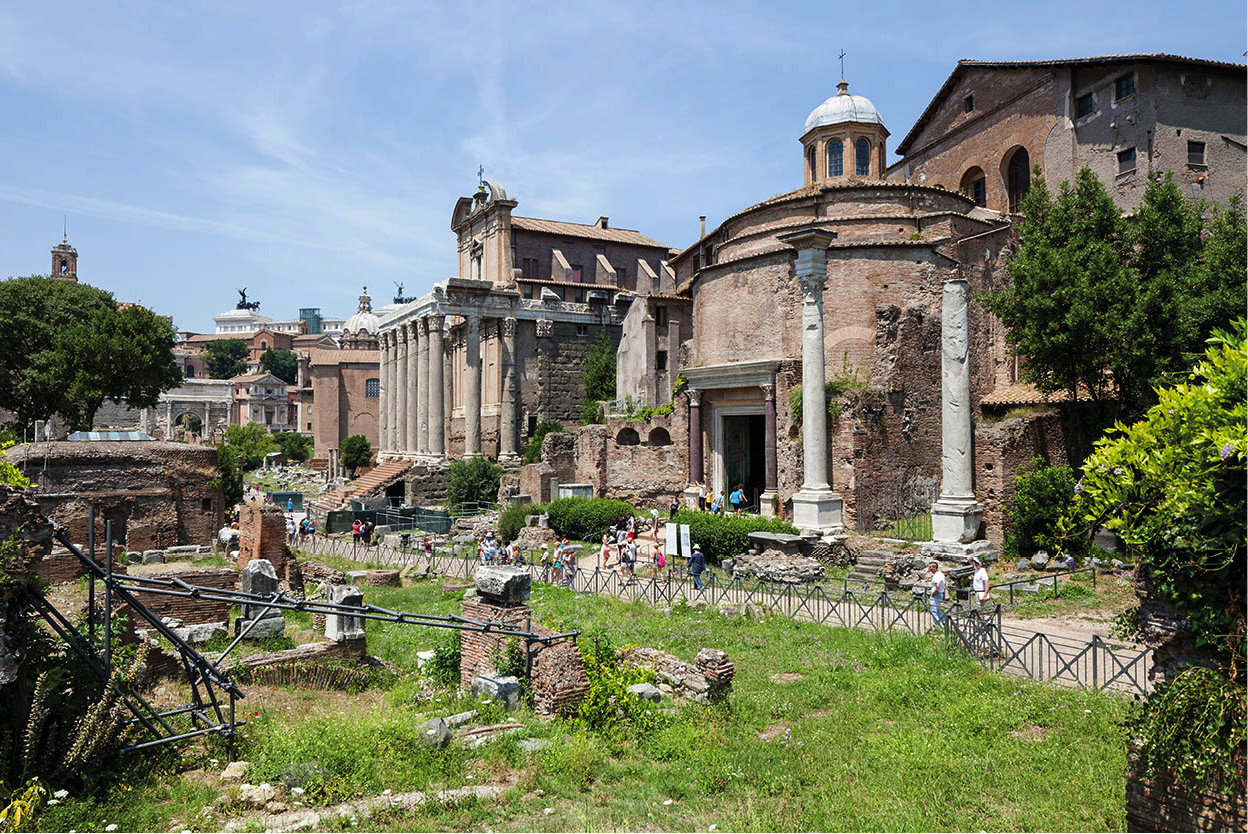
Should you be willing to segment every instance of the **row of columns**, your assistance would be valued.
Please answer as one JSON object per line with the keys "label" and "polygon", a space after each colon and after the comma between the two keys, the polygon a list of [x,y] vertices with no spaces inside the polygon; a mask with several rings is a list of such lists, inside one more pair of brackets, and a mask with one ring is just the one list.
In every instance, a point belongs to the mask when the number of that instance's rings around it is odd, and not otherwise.
{"label": "row of columns", "polygon": [[[444,352],[444,316],[439,314],[419,317],[380,334],[382,403],[380,436],[383,452],[441,458],[446,455],[446,423],[449,415],[446,364],[448,360]],[[500,321],[501,345],[502,395],[500,407],[499,461],[512,462],[519,458],[516,447],[519,387],[515,361],[516,318],[508,317]],[[480,345],[482,320],[480,316],[468,316],[465,323],[466,371],[464,379],[465,457],[481,455],[482,362]]]}

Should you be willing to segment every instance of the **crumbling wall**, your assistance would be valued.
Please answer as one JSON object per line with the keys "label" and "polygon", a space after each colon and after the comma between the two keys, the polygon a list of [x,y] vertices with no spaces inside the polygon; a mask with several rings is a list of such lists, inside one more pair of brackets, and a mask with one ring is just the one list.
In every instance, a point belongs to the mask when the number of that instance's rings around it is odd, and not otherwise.
{"label": "crumbling wall", "polygon": [[682,492],[688,481],[688,412],[685,398],[677,397],[677,405],[669,415],[656,414],[647,420],[609,419],[602,431],[590,432],[588,426],[577,431],[577,451],[584,454],[584,459],[578,457],[578,480],[585,475],[591,476],[594,484],[596,495],[624,500],[638,507],[652,506],[665,508],[671,497]]}
{"label": "crumbling wall", "polygon": [[[549,717],[557,715],[582,701],[589,693],[590,685],[578,647],[569,638],[548,644],[532,643],[531,653],[530,682],[534,700],[534,709],[539,715]],[[556,633],[541,626],[534,626],[533,631],[544,636],[550,636]]]}
{"label": "crumbling wall", "polygon": [[446,491],[446,466],[442,464],[430,464],[415,462],[404,476],[405,494],[405,503],[409,506],[421,506],[425,507],[440,505],[445,501]]}
{"label": "crumbling wall", "polygon": [[1239,759],[1229,796],[1220,792],[1223,785],[1220,781],[1210,785],[1204,792],[1180,787],[1169,773],[1149,780],[1136,771],[1136,757],[1129,752],[1127,770],[1126,799],[1126,822],[1128,831],[1179,832],[1200,831],[1248,831],[1248,805],[1243,788],[1247,777],[1243,756]]}
{"label": "crumbling wall", "polygon": [[[169,617],[179,619],[186,625],[228,621],[230,603],[194,597],[169,596],[157,594],[137,594],[138,599],[159,618]],[[235,569],[228,568],[210,568],[192,571],[146,574],[153,578],[166,578],[175,577],[188,584],[230,590],[239,590],[239,574]]]}
{"label": "crumbling wall", "polygon": [[[470,687],[473,679],[479,675],[496,675],[497,671],[494,664],[494,658],[503,651],[511,637],[499,634],[465,630],[460,632],[461,650],[461,686],[466,689]],[[462,617],[474,621],[504,623],[518,630],[530,630],[531,608],[526,604],[501,605],[477,598],[470,598],[462,601]]]}
{"label": "crumbling wall", "polygon": [[287,537],[285,516],[280,509],[270,504],[244,506],[240,512],[237,569],[241,571],[252,559],[267,559],[274,567],[278,576],[290,583],[295,563],[287,548]]}
{"label": "crumbling wall", "polygon": [[989,417],[976,424],[974,457],[976,494],[985,508],[983,520],[986,538],[998,544],[1002,543],[1010,531],[1011,525],[1007,509],[1015,495],[1015,482],[1023,467],[1038,454],[1054,466],[1066,465],[1067,461],[1061,415],[1054,410],[1037,413],[1024,414],[1002,419]]}
{"label": "crumbling wall", "polygon": [[0,545],[11,540],[15,543],[11,552],[6,548],[3,568],[6,574],[17,581],[0,584],[0,687],[17,679],[24,639],[9,622],[10,605],[15,605],[23,591],[24,583],[30,581],[38,564],[50,550],[52,538],[52,526],[29,491],[0,483]]}

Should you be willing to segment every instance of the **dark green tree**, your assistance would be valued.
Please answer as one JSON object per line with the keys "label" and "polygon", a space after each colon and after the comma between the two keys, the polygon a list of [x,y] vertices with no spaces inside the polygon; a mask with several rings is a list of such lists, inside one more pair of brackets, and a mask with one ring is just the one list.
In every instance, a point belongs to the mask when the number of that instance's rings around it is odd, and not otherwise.
{"label": "dark green tree", "polygon": [[225,434],[225,445],[233,449],[237,457],[238,468],[243,471],[253,470],[261,466],[266,455],[276,450],[276,443],[265,427],[257,423],[249,423],[242,426],[235,425],[227,426]]}
{"label": "dark green tree", "polygon": [[111,294],[89,285],[37,276],[0,281],[0,407],[15,412],[19,426],[28,427],[57,413],[73,428],[89,428],[98,409],[105,399],[124,400],[139,408],[155,406],[161,392],[177,385],[181,378],[172,354],[174,332],[169,322],[140,307],[119,309]]}
{"label": "dark green tree", "polygon": [[313,455],[314,447],[312,438],[298,432],[280,432],[273,435],[278,448],[289,461],[303,461],[308,459]]}
{"label": "dark green tree", "polygon": [[447,469],[446,484],[446,507],[452,509],[468,503],[485,504],[492,504],[496,502],[503,469],[500,465],[482,456],[476,456],[452,462]]}
{"label": "dark green tree", "polygon": [[239,452],[237,448],[227,444],[218,445],[217,469],[219,482],[228,507],[243,501],[243,481],[242,472],[239,466]]}
{"label": "dark green tree", "polygon": [[371,445],[365,436],[361,434],[346,437],[340,445],[341,464],[353,472],[359,467],[368,465],[372,458],[372,450]]}
{"label": "dark green tree", "polygon": [[540,460],[542,442],[547,434],[564,432],[565,428],[558,420],[548,419],[538,423],[530,439],[526,445],[523,459],[525,464],[535,463]]}
{"label": "dark green tree", "polygon": [[611,343],[610,338],[605,328],[599,331],[585,358],[582,379],[585,395],[581,414],[582,422],[588,423],[601,422],[601,409],[598,403],[605,400],[613,400],[616,395],[616,352]]}
{"label": "dark green tree", "polygon": [[268,349],[261,355],[260,364],[261,369],[278,377],[288,384],[295,384],[297,379],[298,367],[296,354],[290,350]]}
{"label": "dark green tree", "polygon": [[240,338],[213,340],[205,344],[204,349],[206,367],[211,378],[218,379],[228,379],[246,372],[249,352],[246,342]]}

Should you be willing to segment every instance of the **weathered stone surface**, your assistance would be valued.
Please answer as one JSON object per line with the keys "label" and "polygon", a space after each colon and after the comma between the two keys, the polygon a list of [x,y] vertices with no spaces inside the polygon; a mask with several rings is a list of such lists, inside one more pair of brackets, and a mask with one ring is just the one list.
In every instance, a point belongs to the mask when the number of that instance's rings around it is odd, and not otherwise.
{"label": "weathered stone surface", "polygon": [[200,545],[175,545],[165,549],[165,554],[198,554],[200,551]]}
{"label": "weathered stone surface", "polygon": [[556,541],[556,535],[549,527],[535,526],[529,526],[522,529],[517,537],[517,541],[523,550],[535,550]]}
{"label": "weathered stone surface", "polygon": [[245,761],[236,761],[228,764],[222,772],[221,779],[227,782],[240,781],[244,778],[249,767],[249,762]]}
{"label": "weathered stone surface", "polygon": [[454,729],[464,725],[474,720],[479,713],[475,710],[472,710],[452,715],[444,719],[448,727]]}
{"label": "weathered stone surface", "polygon": [[645,669],[652,670],[660,682],[668,684],[673,689],[673,694],[696,700],[705,700],[710,684],[696,666],[680,660],[674,656],[652,648],[640,647],[621,651],[620,658],[622,662]]}
{"label": "weathered stone surface", "polygon": [[660,702],[663,696],[662,692],[654,686],[648,683],[638,683],[628,687],[628,691],[644,700],[656,703]]}
{"label": "weathered stone surface", "polygon": [[159,564],[165,562],[165,550],[144,550],[142,557],[142,564]]}
{"label": "weathered stone surface", "polygon": [[[193,645],[205,643],[219,636],[229,635],[227,622],[201,623],[183,627],[180,620],[175,622],[179,623],[175,627],[167,622],[166,625],[171,625],[172,631],[182,639]],[[137,633],[140,638],[147,639],[154,639],[158,636],[155,629],[141,629]]]}
{"label": "weathered stone surface", "polygon": [[252,785],[245,783],[240,786],[239,793],[239,802],[256,807],[262,807],[276,798],[276,791],[269,783],[262,783],[258,785]]}
{"label": "weathered stone surface", "polygon": [[[258,639],[266,637],[279,636],[284,633],[285,621],[281,613],[277,612],[276,616],[267,616],[254,621],[255,625],[250,628],[245,639]],[[241,634],[253,621],[239,617],[235,623],[235,634]]]}
{"label": "weathered stone surface", "polygon": [[391,569],[367,570],[365,580],[367,585],[376,586],[397,587],[401,585],[400,571]]}
{"label": "weathered stone surface", "polygon": [[1015,571],[1021,573],[1031,570],[1031,563],[1029,559],[1020,559],[1016,562]]}
{"label": "weathered stone surface", "polygon": [[482,566],[477,569],[475,577],[476,589],[483,598],[493,601],[509,604],[526,602],[529,598],[531,589],[531,578],[527,569],[511,566]]}
{"label": "weathered stone surface", "polygon": [[518,679],[512,676],[491,676],[479,675],[473,679],[471,688],[474,695],[479,698],[490,699],[501,703],[507,711],[513,711],[521,707],[521,692]]}
{"label": "weathered stone surface", "polygon": [[[248,562],[241,572],[241,590],[245,593],[266,596],[273,594],[278,590],[278,580],[276,571],[272,563],[264,559],[253,559]],[[250,619],[260,616],[266,606],[256,603],[249,603],[244,606],[243,618]]]}
{"label": "weathered stone surface", "polygon": [[538,752],[550,746],[551,742],[546,739],[540,739],[530,738],[518,741],[517,746],[522,752],[531,753]]}
{"label": "weathered stone surface", "polygon": [[760,554],[768,550],[776,550],[786,554],[795,555],[801,554],[806,541],[803,537],[799,535],[758,531],[749,533],[748,538],[751,544],[755,546]]}
{"label": "weathered stone surface", "polygon": [[418,732],[418,740],[435,749],[444,749],[449,746],[452,739],[452,734],[445,720],[441,718],[431,718],[424,723]]}
{"label": "weathered stone surface", "polygon": [[1032,570],[1043,570],[1047,565],[1049,561],[1049,554],[1045,551],[1039,551],[1030,558],[1030,566]]}
{"label": "weathered stone surface", "polygon": [[767,550],[756,556],[742,554],[733,560],[734,575],[744,577],[789,584],[802,584],[822,581],[826,576],[826,570],[823,565],[811,557],[789,554],[776,550]]}
{"label": "weathered stone surface", "polygon": [[419,651],[416,653],[417,663],[417,668],[420,669],[424,668],[428,663],[432,661],[435,656],[435,652],[431,649],[426,651]]}
{"label": "weathered stone surface", "polygon": [[[327,639],[338,642],[363,639],[365,635],[363,617],[348,614],[327,614],[325,620],[325,632]],[[335,604],[358,607],[363,605],[363,594],[357,587],[350,585],[330,585],[327,592],[327,601]]]}
{"label": "weathered stone surface", "polygon": [[220,543],[228,548],[236,547],[239,539],[239,530],[229,527],[223,527],[218,532],[218,539]]}

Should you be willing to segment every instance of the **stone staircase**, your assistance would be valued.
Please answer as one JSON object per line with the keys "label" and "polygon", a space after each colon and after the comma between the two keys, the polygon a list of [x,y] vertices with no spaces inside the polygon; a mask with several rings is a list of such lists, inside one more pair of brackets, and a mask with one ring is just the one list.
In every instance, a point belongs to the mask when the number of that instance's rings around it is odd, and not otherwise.
{"label": "stone staircase", "polygon": [[389,461],[370,470],[358,480],[327,492],[312,505],[314,509],[323,512],[337,510],[354,498],[364,498],[388,487],[404,476],[411,466],[411,461]]}
{"label": "stone staircase", "polygon": [[855,582],[868,582],[875,586],[882,586],[882,581],[879,576],[880,572],[884,567],[889,557],[893,555],[887,551],[875,550],[862,550],[857,553],[857,560],[853,570],[847,579],[851,584]]}

